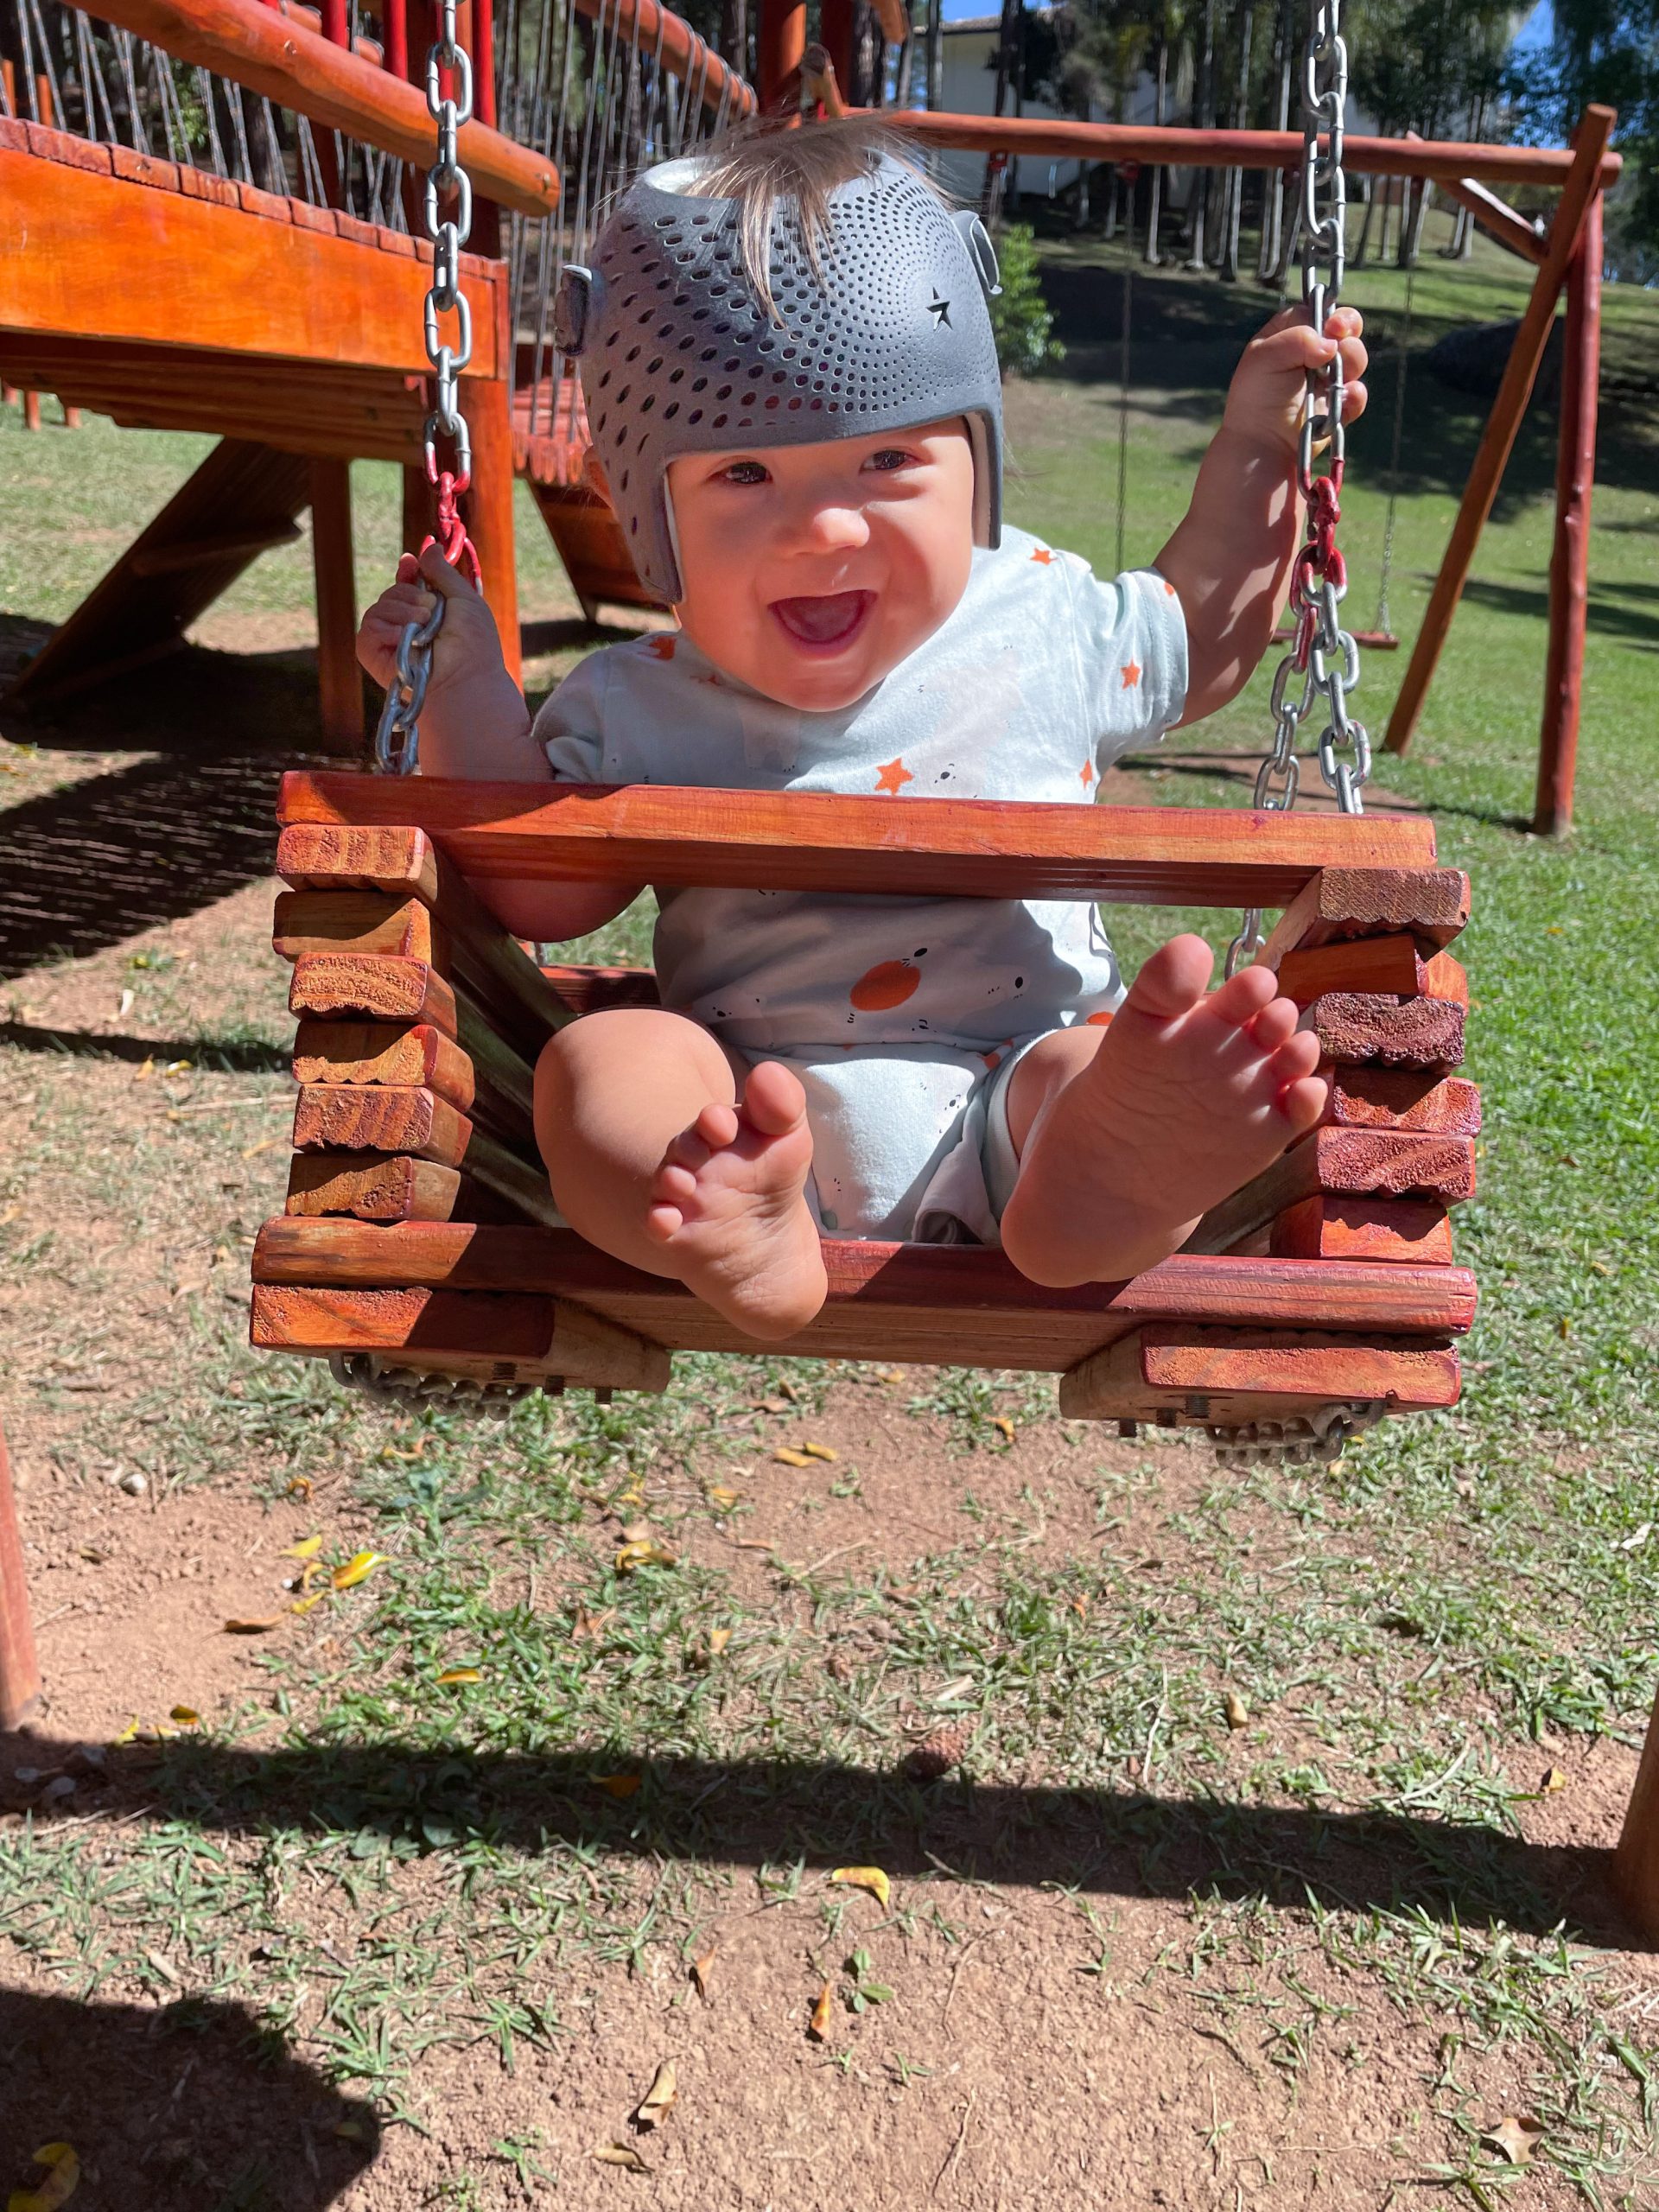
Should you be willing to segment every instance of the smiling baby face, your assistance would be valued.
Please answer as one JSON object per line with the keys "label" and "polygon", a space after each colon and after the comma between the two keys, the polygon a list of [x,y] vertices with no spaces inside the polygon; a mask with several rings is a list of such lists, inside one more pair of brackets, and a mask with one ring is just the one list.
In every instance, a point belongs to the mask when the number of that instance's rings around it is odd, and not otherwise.
{"label": "smiling baby face", "polygon": [[861,698],[919,646],[953,613],[967,586],[973,550],[974,455],[966,424],[959,418],[910,431],[818,443],[685,456],[671,462],[667,483],[684,593],[676,609],[685,634],[721,670],[768,696],[804,711],[836,711]]}

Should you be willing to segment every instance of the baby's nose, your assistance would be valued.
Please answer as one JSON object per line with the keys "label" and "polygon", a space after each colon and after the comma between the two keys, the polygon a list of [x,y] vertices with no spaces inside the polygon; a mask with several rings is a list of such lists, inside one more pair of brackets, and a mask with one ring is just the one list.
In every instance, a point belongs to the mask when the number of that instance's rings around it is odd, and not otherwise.
{"label": "baby's nose", "polygon": [[803,535],[814,551],[837,551],[855,549],[868,542],[868,524],[861,511],[855,505],[832,505],[815,507],[804,518]]}

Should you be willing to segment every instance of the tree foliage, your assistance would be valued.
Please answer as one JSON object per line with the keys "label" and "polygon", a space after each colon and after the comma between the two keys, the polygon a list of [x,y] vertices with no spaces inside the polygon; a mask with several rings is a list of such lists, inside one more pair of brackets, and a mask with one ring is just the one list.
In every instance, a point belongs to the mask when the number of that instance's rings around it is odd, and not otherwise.
{"label": "tree foliage", "polygon": [[1553,0],[1553,38],[1548,47],[1514,71],[1512,93],[1518,122],[1529,137],[1558,140],[1569,135],[1586,104],[1601,101],[1618,110],[1619,122],[1615,142],[1626,155],[1627,174],[1608,203],[1609,258],[1622,272],[1646,283],[1659,279],[1659,0],[1635,0],[1635,4],[1616,4],[1616,0]]}

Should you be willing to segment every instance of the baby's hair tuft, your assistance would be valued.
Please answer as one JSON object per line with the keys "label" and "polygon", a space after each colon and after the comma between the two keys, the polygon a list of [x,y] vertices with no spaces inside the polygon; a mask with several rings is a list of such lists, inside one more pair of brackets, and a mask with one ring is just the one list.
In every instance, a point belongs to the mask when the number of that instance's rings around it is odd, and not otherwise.
{"label": "baby's hair tuft", "polygon": [[779,319],[771,280],[773,220],[780,210],[796,232],[800,250],[818,283],[824,282],[819,249],[829,232],[830,196],[840,188],[871,173],[884,157],[902,162],[926,181],[913,145],[906,140],[901,127],[883,118],[861,115],[788,126],[772,120],[746,124],[711,142],[690,193],[696,197],[724,199],[736,203],[740,250],[753,289],[774,320]]}

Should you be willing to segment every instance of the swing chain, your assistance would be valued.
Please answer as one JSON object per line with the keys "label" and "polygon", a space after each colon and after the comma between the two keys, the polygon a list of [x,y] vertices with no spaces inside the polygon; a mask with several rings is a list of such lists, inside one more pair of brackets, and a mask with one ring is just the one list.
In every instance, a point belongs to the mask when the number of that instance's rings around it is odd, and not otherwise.
{"label": "swing chain", "polygon": [[[425,297],[423,323],[425,350],[433,372],[434,403],[423,428],[424,475],[435,495],[437,531],[424,540],[421,551],[436,542],[447,561],[481,590],[478,556],[456,506],[471,484],[471,449],[467,427],[460,405],[460,377],[473,358],[471,308],[461,285],[462,250],[470,236],[473,205],[472,183],[459,158],[459,131],[474,111],[472,58],[456,39],[457,0],[440,0],[439,36],[426,55],[425,87],[428,111],[436,125],[436,158],[425,180],[423,204],[424,229],[433,248],[433,278]],[[375,766],[381,773],[413,774],[418,765],[419,720],[430,678],[432,648],[443,621],[445,601],[441,595],[424,621],[407,625],[397,646],[396,670],[375,735]],[[453,346],[440,339],[440,316],[451,312],[457,317],[457,342]],[[448,439],[454,449],[454,467],[440,464],[439,440]],[[443,218],[440,202],[453,197],[454,213]]]}
{"label": "swing chain", "polygon": [[[1371,747],[1364,725],[1349,713],[1346,698],[1360,681],[1359,653],[1355,638],[1342,626],[1341,605],[1348,588],[1344,558],[1335,541],[1345,460],[1344,386],[1340,351],[1326,365],[1309,371],[1297,447],[1296,484],[1306,507],[1307,537],[1293,565],[1289,604],[1295,626],[1293,645],[1274,674],[1270,701],[1274,739],[1257,776],[1253,803],[1261,810],[1289,811],[1296,803],[1300,779],[1295,748],[1300,725],[1323,707],[1325,724],[1317,744],[1320,772],[1344,815],[1360,814]],[[1311,327],[1321,332],[1339,302],[1345,270],[1345,181],[1343,167],[1344,118],[1348,91],[1348,53],[1340,29],[1341,0],[1311,0],[1312,26],[1303,52],[1302,292]],[[1226,957],[1229,976],[1254,958],[1264,942],[1262,909],[1248,910]],[[1296,677],[1303,678],[1299,697],[1290,696]]]}

